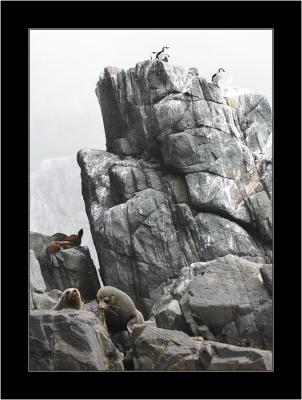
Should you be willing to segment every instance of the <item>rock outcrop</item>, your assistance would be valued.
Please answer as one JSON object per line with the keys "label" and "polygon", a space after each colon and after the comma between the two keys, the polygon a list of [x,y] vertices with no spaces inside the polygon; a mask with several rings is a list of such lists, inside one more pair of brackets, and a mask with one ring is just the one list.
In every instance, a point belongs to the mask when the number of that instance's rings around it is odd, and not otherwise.
{"label": "rock outcrop", "polygon": [[86,311],[67,310],[57,311],[44,311],[36,310],[30,312],[29,329],[29,348],[30,352],[29,357],[30,363],[28,368],[32,371],[87,371],[110,370],[123,370],[123,356],[113,345],[105,329],[100,323],[93,313]]}
{"label": "rock outcrop", "polygon": [[[55,256],[57,263],[53,264],[46,253],[46,247],[51,241],[50,237],[32,231],[30,235],[31,257],[36,259],[35,264],[37,268],[30,267],[31,275],[38,269],[40,270],[40,278],[43,278],[43,282],[45,286],[45,291],[49,292],[54,289],[62,291],[70,287],[77,287],[85,301],[94,299],[99,288],[100,284],[95,267],[91,258],[89,250],[87,247],[78,246],[57,252]],[[45,307],[41,306],[42,310]]]}
{"label": "rock outcrop", "polygon": [[[132,333],[121,332],[109,337],[102,314],[95,299],[101,283],[87,247],[78,246],[55,253],[55,263],[45,253],[51,238],[36,232],[30,234],[30,371],[94,371],[105,370],[176,371],[272,371],[272,204],[272,126],[270,105],[262,94],[234,89],[222,90],[199,76],[195,68],[188,69],[156,60],[143,62],[126,71],[113,67],[106,67],[97,84],[96,92],[102,111],[107,143],[107,151],[82,149],[76,157],[81,170],[83,199],[100,265],[100,275],[104,284],[115,286],[128,294],[147,320],[143,325],[136,325]],[[83,310],[64,309],[59,311],[49,311],[64,290],[70,287],[78,288],[85,303]]]}
{"label": "rock outcrop", "polygon": [[135,370],[152,371],[192,371],[201,369],[201,364],[199,359],[199,355],[202,343],[195,340],[184,333],[179,331],[174,331],[143,325],[135,328],[131,335],[130,341],[133,347],[133,358]]}
{"label": "rock outcrop", "polygon": [[204,369],[210,371],[272,371],[272,355],[271,351],[257,349],[246,347],[240,347],[222,343],[210,341],[205,341],[202,349],[200,353],[200,360]]}
{"label": "rock outcrop", "polygon": [[161,293],[163,288],[178,278],[179,271],[193,263],[212,260],[230,254],[262,264],[271,263],[272,238],[271,177],[271,108],[265,97],[258,93],[241,94],[237,90],[225,96],[222,90],[198,76],[196,69],[189,69],[158,61],[145,61],[126,71],[112,67],[106,67],[97,84],[96,93],[101,107],[105,129],[108,151],[82,150],[78,152],[78,162],[81,168],[82,189],[86,210],[99,260],[102,280],[106,284],[118,287],[129,295],[148,318],[152,305]]}
{"label": "rock outcrop", "polygon": [[120,370],[124,369],[123,361],[124,357],[113,344],[103,323],[95,300],[85,304],[83,310],[64,309],[59,311],[50,310],[60,298],[62,291],[70,287],[78,287],[84,301],[95,299],[97,291],[100,286],[95,268],[90,256],[88,248],[77,246],[70,249],[62,250],[56,254],[57,266],[53,265],[45,252],[47,244],[51,241],[49,237],[32,231],[30,238],[30,306],[29,329],[29,358],[31,371],[83,371]]}
{"label": "rock outcrop", "polygon": [[130,340],[133,347],[133,360],[135,370],[144,371],[206,371],[265,371],[272,370],[272,355],[270,351],[256,349],[252,348],[235,346],[217,342],[203,340],[201,337],[190,337],[182,332],[141,325],[136,327],[133,332]]}
{"label": "rock outcrop", "polygon": [[[196,336],[200,335],[207,339],[238,345],[266,349],[272,349],[272,304],[271,295],[264,285],[261,278],[260,269],[267,267],[232,255],[228,255],[209,262],[200,262],[183,269],[180,273],[179,279],[171,286],[169,294],[164,294],[154,306],[153,310],[158,327],[172,329],[180,329]],[[178,306],[178,320],[182,320],[183,329],[178,322],[170,319],[172,303],[175,310]],[[166,298],[170,295],[168,303]]]}

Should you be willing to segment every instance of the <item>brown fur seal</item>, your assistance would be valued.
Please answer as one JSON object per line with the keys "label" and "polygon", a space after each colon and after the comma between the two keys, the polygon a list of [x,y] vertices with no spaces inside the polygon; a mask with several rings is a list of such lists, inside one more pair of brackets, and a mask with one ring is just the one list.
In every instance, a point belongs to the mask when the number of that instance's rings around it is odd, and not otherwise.
{"label": "brown fur seal", "polygon": [[81,296],[79,290],[75,288],[67,288],[62,294],[57,304],[50,309],[53,310],[61,310],[67,308],[67,309],[71,309],[82,310],[83,306],[83,302],[81,300]]}
{"label": "brown fur seal", "polygon": [[83,229],[80,229],[77,235],[73,234],[65,237],[62,241],[56,241],[61,244],[62,244],[64,248],[70,248],[74,246],[79,246],[81,243],[81,239],[83,235]]}
{"label": "brown fur seal", "polygon": [[52,265],[57,265],[58,263],[54,259],[53,255],[57,252],[63,249],[68,249],[81,244],[81,239],[83,235],[83,229],[80,229],[77,235],[73,234],[68,236],[64,234],[60,233],[55,234],[50,237],[53,241],[49,244],[48,243],[46,251],[48,256],[51,261]]}
{"label": "brown fur seal", "polygon": [[63,246],[58,242],[54,242],[50,243],[47,247],[47,254],[51,259],[51,255],[59,251],[59,250],[63,249]]}
{"label": "brown fur seal", "polygon": [[54,234],[55,235],[50,236],[51,241],[63,241],[67,236],[68,235],[58,232]]}
{"label": "brown fur seal", "polygon": [[144,319],[142,314],[136,308],[132,300],[127,294],[120,290],[114,287],[110,286],[105,286],[99,290],[97,294],[97,299],[99,306],[99,308],[103,310],[108,331],[112,334],[122,331],[128,330],[131,333],[135,324],[140,324],[144,323]]}

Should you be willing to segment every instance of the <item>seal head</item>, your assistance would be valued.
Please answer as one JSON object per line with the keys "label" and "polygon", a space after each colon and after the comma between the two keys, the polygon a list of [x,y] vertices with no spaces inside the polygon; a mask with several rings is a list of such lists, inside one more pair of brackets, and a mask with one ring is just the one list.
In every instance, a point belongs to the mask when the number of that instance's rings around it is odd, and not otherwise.
{"label": "seal head", "polygon": [[71,309],[82,310],[83,304],[81,300],[81,296],[79,290],[75,288],[67,288],[62,294],[57,304],[53,307],[50,309],[52,310]]}

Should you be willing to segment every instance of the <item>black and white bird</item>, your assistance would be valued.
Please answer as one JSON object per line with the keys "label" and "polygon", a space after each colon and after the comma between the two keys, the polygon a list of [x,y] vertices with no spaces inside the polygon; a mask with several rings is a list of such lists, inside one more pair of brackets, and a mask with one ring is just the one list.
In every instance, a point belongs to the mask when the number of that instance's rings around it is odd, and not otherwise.
{"label": "black and white bird", "polygon": [[212,76],[212,80],[213,84],[215,84],[218,88],[219,86],[219,84],[224,77],[224,73],[226,72],[223,68],[219,68],[218,72]]}
{"label": "black and white bird", "polygon": [[164,46],[161,51],[157,52],[152,52],[151,57],[151,61],[153,58],[152,59],[153,55],[153,54],[157,54],[156,55],[154,59],[159,59],[157,60],[168,62],[168,57],[170,57],[170,55],[164,50],[169,49],[169,47],[165,46]]}

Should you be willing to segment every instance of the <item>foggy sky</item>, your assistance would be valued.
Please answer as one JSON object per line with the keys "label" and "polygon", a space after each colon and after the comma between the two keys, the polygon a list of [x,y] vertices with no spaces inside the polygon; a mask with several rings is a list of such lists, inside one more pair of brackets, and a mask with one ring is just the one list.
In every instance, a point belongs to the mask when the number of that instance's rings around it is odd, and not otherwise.
{"label": "foggy sky", "polygon": [[105,66],[115,66],[125,68],[134,67],[137,62],[149,59],[151,52],[160,50],[163,45],[169,46],[170,62],[190,67],[197,67],[200,75],[210,81],[212,75],[221,67],[228,71],[232,76],[231,86],[249,88],[263,93],[271,103],[272,97],[272,30],[266,30],[59,30],[30,30],[30,154],[31,170],[35,170],[43,159],[75,154],[79,149],[87,147],[106,149],[104,130],[100,108],[95,93],[95,88],[99,75]]}

